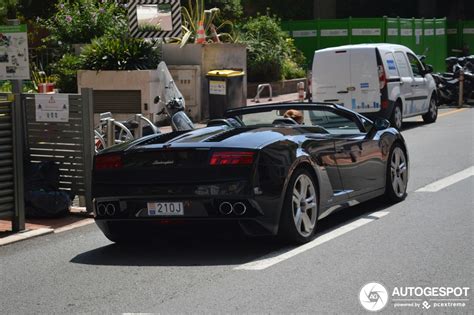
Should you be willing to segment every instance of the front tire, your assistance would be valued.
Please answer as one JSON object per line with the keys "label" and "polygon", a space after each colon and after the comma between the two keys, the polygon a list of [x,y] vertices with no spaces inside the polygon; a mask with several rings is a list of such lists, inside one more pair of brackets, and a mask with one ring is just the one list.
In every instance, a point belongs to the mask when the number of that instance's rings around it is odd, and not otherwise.
{"label": "front tire", "polygon": [[392,126],[398,130],[401,130],[403,122],[403,118],[402,107],[400,103],[401,102],[397,102],[394,107],[393,110],[390,120],[391,126]]}
{"label": "front tire", "polygon": [[433,123],[437,120],[438,112],[438,108],[436,99],[433,95],[430,100],[429,109],[427,113],[423,115],[422,116],[423,119],[425,123]]}
{"label": "front tire", "polygon": [[316,228],[319,211],[317,189],[313,178],[309,171],[303,168],[299,168],[293,173],[289,182],[281,214],[279,230],[279,236],[287,241],[298,243],[305,243],[311,240]]}
{"label": "front tire", "polygon": [[386,197],[392,202],[395,203],[399,202],[405,199],[407,195],[408,171],[408,165],[407,158],[405,152],[401,146],[397,143],[392,147],[387,164],[386,184],[385,193]]}

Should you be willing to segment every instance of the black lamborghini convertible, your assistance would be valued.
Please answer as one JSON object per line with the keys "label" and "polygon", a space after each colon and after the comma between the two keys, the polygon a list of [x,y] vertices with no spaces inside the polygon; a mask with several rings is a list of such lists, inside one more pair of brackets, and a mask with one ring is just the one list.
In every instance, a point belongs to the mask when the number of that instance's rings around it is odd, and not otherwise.
{"label": "black lamborghini convertible", "polygon": [[[149,136],[104,150],[95,157],[93,175],[93,193],[96,223],[109,239],[116,242],[133,240],[144,230],[158,231],[165,227],[178,230],[190,225],[236,223],[247,235],[279,235],[286,239],[302,243],[310,240],[317,226],[318,220],[337,210],[383,195],[392,203],[405,199],[408,179],[408,157],[406,144],[400,132],[390,126],[386,120],[379,119],[372,121],[362,115],[333,104],[292,104],[283,104],[255,106],[229,110],[224,118],[210,121],[205,128]],[[283,116],[288,109],[298,110],[304,118],[302,124]]]}

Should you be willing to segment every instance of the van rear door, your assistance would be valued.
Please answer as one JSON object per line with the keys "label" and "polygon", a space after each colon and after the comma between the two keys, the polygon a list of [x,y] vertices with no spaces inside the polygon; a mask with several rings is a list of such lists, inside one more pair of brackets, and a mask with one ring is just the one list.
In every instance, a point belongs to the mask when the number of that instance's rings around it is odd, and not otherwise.
{"label": "van rear door", "polygon": [[346,107],[351,107],[350,74],[350,54],[348,50],[342,49],[336,50],[328,50],[316,51],[314,56],[312,74],[312,78],[313,100],[319,102],[330,102],[339,104]]}
{"label": "van rear door", "polygon": [[381,107],[380,86],[376,50],[375,48],[358,47],[350,50],[350,73],[351,81],[350,88],[352,91],[351,108],[361,113],[374,112],[379,111]]}

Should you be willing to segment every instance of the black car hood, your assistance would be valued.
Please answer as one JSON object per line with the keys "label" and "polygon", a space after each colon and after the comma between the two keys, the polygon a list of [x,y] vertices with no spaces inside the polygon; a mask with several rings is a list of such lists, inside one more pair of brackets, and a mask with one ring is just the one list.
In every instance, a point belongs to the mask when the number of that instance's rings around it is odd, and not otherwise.
{"label": "black car hood", "polygon": [[144,150],[151,150],[163,148],[209,147],[242,148],[257,149],[274,142],[287,139],[289,137],[301,135],[310,132],[314,132],[311,127],[289,126],[279,126],[247,127],[235,128],[224,126],[215,126],[187,131],[173,132],[169,133],[149,136],[137,140],[112,147],[101,152],[108,153],[121,151]]}

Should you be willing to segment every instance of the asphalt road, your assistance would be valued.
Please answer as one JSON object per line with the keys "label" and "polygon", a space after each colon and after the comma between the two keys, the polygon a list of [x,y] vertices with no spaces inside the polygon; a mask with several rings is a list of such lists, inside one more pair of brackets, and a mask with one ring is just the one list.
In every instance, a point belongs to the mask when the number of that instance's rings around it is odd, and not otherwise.
{"label": "asphalt road", "polygon": [[[437,187],[447,186],[436,192],[416,191],[427,185],[474,166],[474,109],[467,109],[457,112],[444,111],[436,124],[428,125],[414,121],[407,123],[403,133],[408,143],[411,163],[408,196],[404,202],[389,207],[381,200],[372,201],[340,212],[321,221],[318,237],[309,246],[297,248],[285,246],[272,239],[244,239],[227,234],[169,238],[146,246],[120,247],[109,242],[94,224],[63,233],[44,236],[0,248],[0,310],[4,314],[57,313],[107,313],[130,312],[187,313],[344,313],[348,314],[367,313],[359,299],[361,288],[369,282],[380,282],[388,291],[388,302],[382,312],[413,313],[474,313],[473,282],[473,242],[474,176],[444,180]],[[441,296],[407,296],[404,301],[395,301],[394,290],[399,287],[469,287],[467,296],[448,296],[459,300],[447,301]],[[394,306],[400,303],[418,303],[421,307]],[[464,307],[452,307],[450,303],[465,303]]]}

